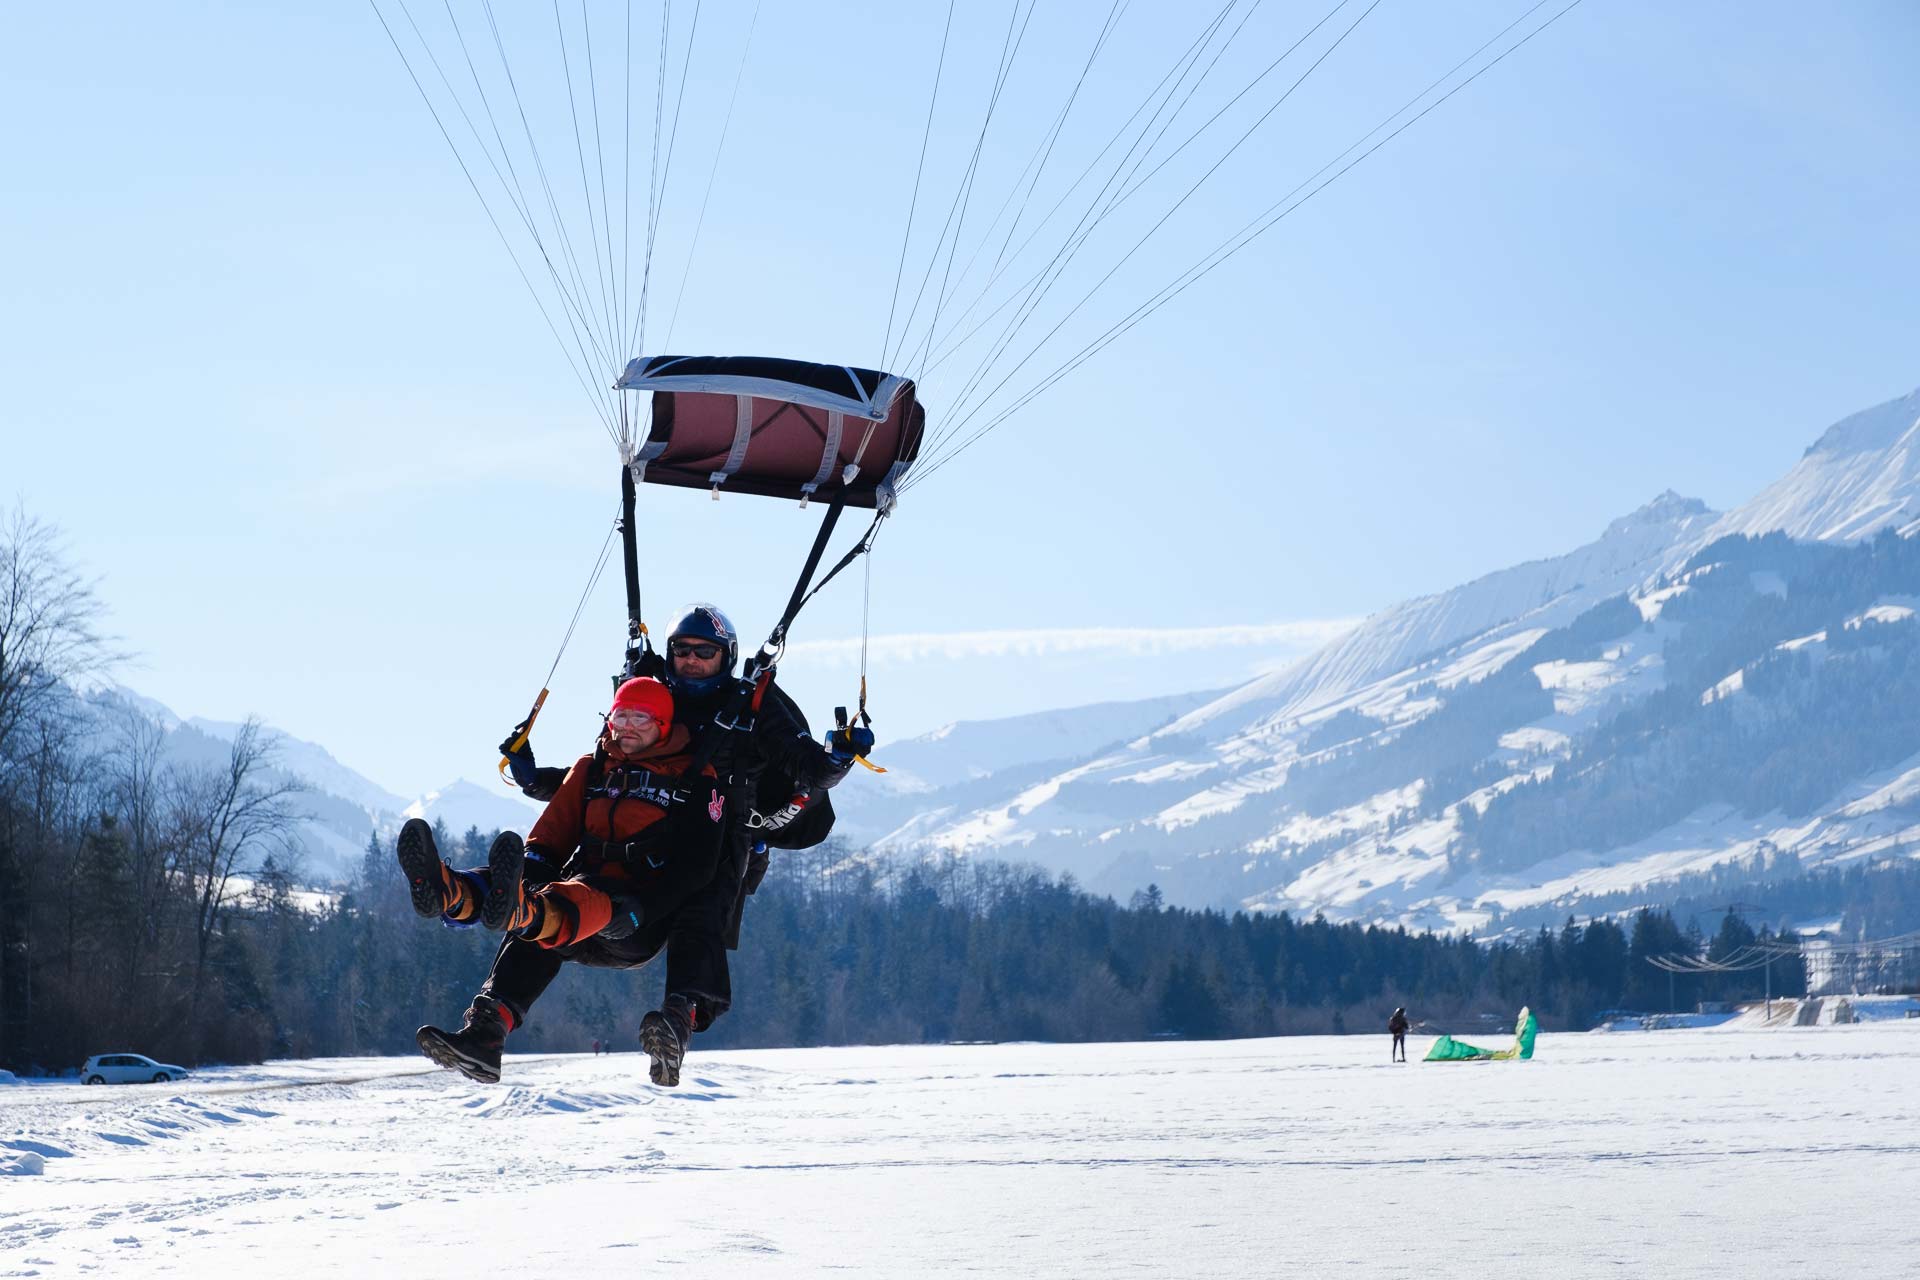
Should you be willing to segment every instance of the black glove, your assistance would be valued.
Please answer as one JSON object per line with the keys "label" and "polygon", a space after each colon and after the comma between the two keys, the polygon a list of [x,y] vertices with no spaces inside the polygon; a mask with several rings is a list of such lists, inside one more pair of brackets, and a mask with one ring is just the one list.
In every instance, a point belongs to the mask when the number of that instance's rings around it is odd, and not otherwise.
{"label": "black glove", "polygon": [[522,883],[528,885],[542,885],[561,878],[562,868],[549,857],[544,847],[537,845],[525,847],[522,863]]}
{"label": "black glove", "polygon": [[825,736],[825,743],[830,756],[838,762],[845,763],[856,757],[864,757],[870,753],[875,743],[874,735],[869,727],[856,725],[829,730]]}
{"label": "black glove", "polygon": [[637,932],[643,923],[644,915],[639,899],[630,895],[616,893],[610,895],[612,902],[612,917],[608,925],[602,928],[596,936],[608,940],[621,940]]}
{"label": "black glove", "polygon": [[755,893],[767,874],[771,862],[765,842],[757,842],[751,849],[743,881],[745,893],[751,895]]}

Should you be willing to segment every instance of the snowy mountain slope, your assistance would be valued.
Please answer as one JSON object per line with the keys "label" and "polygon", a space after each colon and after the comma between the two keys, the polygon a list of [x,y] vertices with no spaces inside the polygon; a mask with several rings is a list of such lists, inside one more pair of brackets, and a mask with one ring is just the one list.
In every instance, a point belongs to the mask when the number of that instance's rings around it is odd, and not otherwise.
{"label": "snowy mountain slope", "polygon": [[1307,712],[1373,680],[1408,667],[1413,661],[1504,624],[1556,625],[1596,602],[1635,586],[1672,559],[1676,548],[1698,546],[1700,532],[1712,524],[1715,516],[1702,502],[1666,491],[1633,513],[1612,522],[1598,539],[1562,556],[1526,563],[1483,576],[1460,587],[1403,603],[1367,619],[1359,628],[1293,666],[1236,689],[1169,726],[1166,732],[1215,734]]}
{"label": "snowy mountain slope", "polygon": [[[456,835],[470,827],[528,829],[539,808],[504,786],[487,787],[460,779],[411,803],[341,763],[322,747],[269,727],[273,774],[299,782],[303,789],[291,802],[302,818],[296,830],[300,873],[319,884],[351,877],[363,859],[370,836],[387,842],[407,816],[443,822]],[[127,716],[141,718],[163,730],[162,752],[167,765],[176,768],[216,768],[224,766],[239,724],[196,717],[182,718],[164,704],[122,686],[112,686],[89,694],[80,701],[93,723],[92,734],[100,750],[110,753],[121,741]]]}
{"label": "snowy mountain slope", "polygon": [[517,791],[500,784],[485,786],[462,778],[422,797],[406,807],[400,816],[404,818],[423,818],[429,822],[441,822],[456,836],[474,826],[485,832],[508,828],[526,834],[542,807],[527,800]]}
{"label": "snowy mountain slope", "polygon": [[[1665,694],[1678,678],[1690,703],[1762,734],[1781,723],[1780,680],[1793,682],[1794,715],[1821,706],[1829,634],[1911,620],[1911,586],[1898,583],[1788,634],[1761,633],[1782,613],[1793,613],[1822,572],[1774,546],[1749,565],[1688,564],[1717,538],[1778,528],[1833,544],[1920,526],[1899,513],[1920,510],[1920,393],[1849,418],[1828,431],[1786,478],[1724,518],[1670,492],[1611,525],[1599,539],[1562,557],[1522,565],[1386,611],[1297,666],[1234,690],[1135,740],[1051,767],[1026,765],[920,795],[921,808],[878,843],[891,851],[925,849],[1034,860],[1122,897],[1153,879],[1175,903],[1290,910],[1447,928],[1488,927],[1506,914],[1558,907],[1787,848],[1802,867],[1905,849],[1920,839],[1920,812],[1896,783],[1920,763],[1863,771],[1817,804],[1793,800],[1794,817],[1711,803],[1628,840],[1565,841],[1530,861],[1509,842],[1494,857],[1481,848],[1483,814],[1515,808],[1507,793],[1552,777],[1608,722]],[[1734,658],[1703,675],[1700,625]],[[1845,680],[1873,679],[1859,640],[1848,640]],[[1788,768],[1781,786],[1803,791],[1810,773],[1756,758],[1747,769]],[[1753,679],[1774,690],[1772,703],[1748,694]],[[1903,638],[1888,651],[1900,663],[1911,644]],[[1682,669],[1670,667],[1672,644],[1681,644]],[[1805,578],[1790,600],[1789,576]]]}
{"label": "snowy mountain slope", "polygon": [[1750,501],[1724,515],[1704,531],[1699,545],[1733,534],[1758,534],[1777,530],[1797,539],[1828,541],[1858,540],[1888,529],[1905,534],[1920,528],[1920,389],[1847,418],[1828,429],[1789,472]]}
{"label": "snowy mountain slope", "polygon": [[883,776],[888,787],[909,791],[933,790],[1016,766],[1082,756],[1113,743],[1138,737],[1219,696],[1217,692],[1194,692],[1126,702],[1109,702],[988,721],[959,721],[932,732],[888,746],[883,753],[890,774]]}
{"label": "snowy mountain slope", "polygon": [[[317,789],[350,801],[371,813],[396,811],[406,807],[407,801],[339,762],[321,746],[275,730],[273,738],[277,766],[296,775]],[[242,726],[195,716],[183,722],[188,726],[220,741],[230,743]]]}

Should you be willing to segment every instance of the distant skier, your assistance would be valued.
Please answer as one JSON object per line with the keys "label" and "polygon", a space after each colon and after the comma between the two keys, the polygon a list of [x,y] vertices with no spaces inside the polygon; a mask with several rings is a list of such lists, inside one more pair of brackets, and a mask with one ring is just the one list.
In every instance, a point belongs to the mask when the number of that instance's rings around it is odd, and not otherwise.
{"label": "distant skier", "polygon": [[[487,867],[456,871],[441,861],[426,822],[412,819],[401,830],[396,853],[417,913],[459,924],[478,922],[509,933],[459,1032],[424,1025],[415,1037],[426,1056],[479,1082],[498,1082],[503,1044],[568,960],[601,967],[636,968],[648,963],[689,920],[682,908],[710,884],[719,868],[725,805],[711,766],[691,777],[690,731],[674,722],[671,694],[658,680],[636,677],[618,689],[595,751],[575,762],[523,845],[508,831],[494,840]],[[646,1014],[642,1028],[694,1026],[700,993],[726,984],[724,949],[715,940],[668,955],[664,1008]],[[678,1084],[679,1052],[665,1065],[656,1057],[652,1079],[663,1085]]]}
{"label": "distant skier", "polygon": [[1392,1038],[1392,1044],[1390,1052],[1390,1061],[1406,1062],[1405,1038],[1410,1026],[1404,1006],[1395,1009],[1388,1022],[1388,1029]]}

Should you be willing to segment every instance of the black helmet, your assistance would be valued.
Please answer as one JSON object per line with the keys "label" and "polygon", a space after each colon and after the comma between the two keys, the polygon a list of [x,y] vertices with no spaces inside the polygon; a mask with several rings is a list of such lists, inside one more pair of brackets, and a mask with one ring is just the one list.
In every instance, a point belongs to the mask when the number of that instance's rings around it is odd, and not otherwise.
{"label": "black helmet", "polygon": [[[697,602],[687,606],[677,615],[668,632],[668,655],[666,683],[672,690],[693,694],[704,694],[718,688],[729,680],[738,657],[737,631],[725,614],[712,604]],[[724,651],[724,665],[714,676],[695,680],[686,679],[675,674],[671,657],[671,643],[678,639],[706,640],[720,645]]]}

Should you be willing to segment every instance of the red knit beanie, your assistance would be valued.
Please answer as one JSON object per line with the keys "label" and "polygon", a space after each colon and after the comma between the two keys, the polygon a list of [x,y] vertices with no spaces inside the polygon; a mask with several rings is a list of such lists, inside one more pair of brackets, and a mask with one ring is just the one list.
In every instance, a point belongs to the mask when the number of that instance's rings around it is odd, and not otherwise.
{"label": "red knit beanie", "polygon": [[672,695],[663,683],[650,677],[640,677],[625,681],[616,691],[609,714],[622,710],[639,710],[653,717],[659,724],[663,735],[671,729],[673,714]]}

